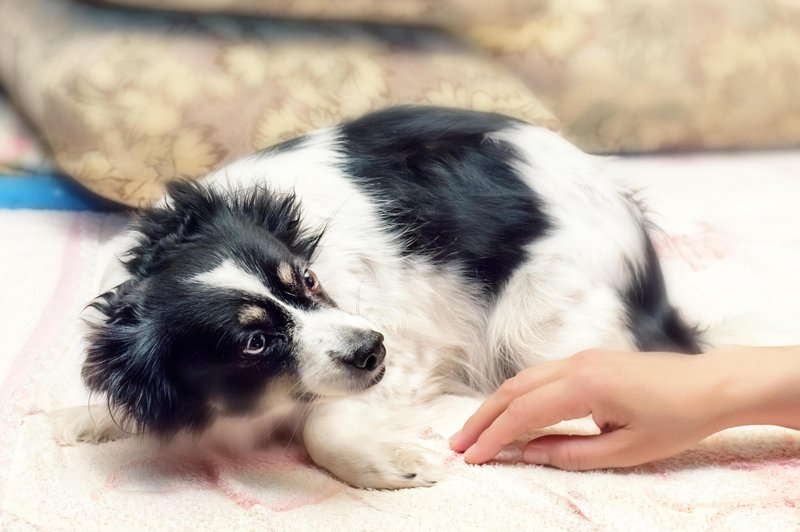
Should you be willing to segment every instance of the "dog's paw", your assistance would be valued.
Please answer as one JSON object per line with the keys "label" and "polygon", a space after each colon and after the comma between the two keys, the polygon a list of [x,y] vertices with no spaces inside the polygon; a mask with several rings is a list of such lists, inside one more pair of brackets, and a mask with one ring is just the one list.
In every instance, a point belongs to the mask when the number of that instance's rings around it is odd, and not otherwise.
{"label": "dog's paw", "polygon": [[324,466],[341,479],[355,487],[375,489],[392,489],[433,486],[444,477],[443,470],[430,460],[431,451],[419,445],[412,443],[408,444],[382,444],[369,451],[362,449],[358,456],[354,456],[347,460],[339,459],[333,467]]}
{"label": "dog's paw", "polygon": [[[443,470],[438,466],[433,464],[425,454],[430,452],[420,446],[412,445],[413,446],[398,447],[393,449],[394,459],[391,466],[394,470],[389,474],[393,477],[399,475],[402,479],[404,484],[411,486],[431,486],[435,484],[443,478]],[[405,485],[396,487],[407,487]]]}
{"label": "dog's paw", "polygon": [[51,414],[56,442],[62,446],[73,446],[84,443],[99,444],[124,438],[131,435],[116,424],[105,408],[96,406],[84,407],[65,408]]}
{"label": "dog's paw", "polygon": [[408,419],[404,419],[404,412],[381,408],[380,404],[363,398],[340,399],[316,404],[307,417],[303,433],[303,441],[310,456],[317,465],[329,471],[332,475],[354,487],[376,489],[393,489],[432,486],[444,478],[442,465],[444,458],[433,445],[418,438],[412,411],[408,413]]}

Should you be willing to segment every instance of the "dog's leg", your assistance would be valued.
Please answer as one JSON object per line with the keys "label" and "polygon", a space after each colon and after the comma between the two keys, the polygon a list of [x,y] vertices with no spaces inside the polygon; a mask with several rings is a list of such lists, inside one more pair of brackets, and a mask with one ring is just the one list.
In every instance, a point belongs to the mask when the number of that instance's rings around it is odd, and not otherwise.
{"label": "dog's leg", "polygon": [[402,411],[362,399],[343,399],[317,404],[311,411],[304,427],[304,442],[309,454],[316,464],[326,469],[340,479],[356,487],[380,489],[392,489],[434,485],[442,476],[442,470],[430,460],[437,454],[409,430],[415,413],[413,408]]}
{"label": "dog's leg", "polygon": [[125,438],[133,434],[119,426],[112,417],[106,405],[91,405],[64,409],[51,413],[56,441],[63,446],[70,446],[82,443],[91,443],[96,444]]}

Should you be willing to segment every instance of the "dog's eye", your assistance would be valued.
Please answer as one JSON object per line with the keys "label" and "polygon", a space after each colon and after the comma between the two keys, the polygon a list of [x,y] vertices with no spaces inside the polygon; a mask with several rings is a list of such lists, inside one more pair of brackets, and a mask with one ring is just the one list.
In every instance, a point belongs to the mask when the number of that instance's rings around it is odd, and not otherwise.
{"label": "dog's eye", "polygon": [[254,355],[261,354],[265,349],[267,344],[266,339],[264,335],[259,333],[251,335],[244,350],[244,353]]}
{"label": "dog's eye", "polygon": [[315,273],[310,269],[306,269],[304,273],[303,280],[305,286],[308,291],[312,292],[316,292],[319,288],[319,282],[317,277]]}

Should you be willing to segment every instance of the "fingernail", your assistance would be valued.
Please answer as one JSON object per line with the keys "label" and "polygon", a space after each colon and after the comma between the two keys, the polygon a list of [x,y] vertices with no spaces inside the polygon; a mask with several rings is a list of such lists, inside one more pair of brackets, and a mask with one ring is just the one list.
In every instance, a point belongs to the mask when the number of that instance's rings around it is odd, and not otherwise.
{"label": "fingernail", "polygon": [[465,462],[470,463],[475,463],[474,462],[473,458],[476,452],[476,445],[473,445],[465,451],[463,456],[465,461]]}
{"label": "fingernail", "polygon": [[550,462],[550,458],[546,450],[540,447],[529,447],[524,450],[523,458],[526,463],[544,465],[548,465]]}

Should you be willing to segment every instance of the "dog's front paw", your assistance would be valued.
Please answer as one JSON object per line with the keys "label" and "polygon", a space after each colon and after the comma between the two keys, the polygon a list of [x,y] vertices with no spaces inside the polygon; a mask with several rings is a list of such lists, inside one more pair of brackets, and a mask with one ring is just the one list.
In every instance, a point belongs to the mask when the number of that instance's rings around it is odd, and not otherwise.
{"label": "dog's front paw", "polygon": [[380,477],[386,477],[386,481],[379,479],[378,484],[395,482],[398,476],[402,478],[402,485],[380,486],[363,486],[367,487],[386,487],[390,488],[405,487],[432,486],[443,478],[443,470],[438,466],[433,464],[426,455],[430,452],[420,446],[412,444],[411,445],[394,447],[391,452],[394,456],[389,469],[382,475],[378,472]]}
{"label": "dog's front paw", "polygon": [[114,422],[106,408],[94,405],[89,407],[80,407],[68,408],[54,412],[50,415],[54,429],[54,435],[57,443],[62,446],[72,446],[85,443],[97,444],[124,438],[130,435]]}
{"label": "dog's front paw", "polygon": [[341,480],[359,488],[382,489],[393,489],[432,486],[444,477],[443,470],[430,460],[431,451],[417,444],[391,444],[385,443],[369,448],[365,446],[351,452],[349,458],[340,452],[320,457],[312,455],[317,464],[327,469]]}
{"label": "dog's front paw", "polygon": [[398,412],[362,398],[350,398],[317,404],[308,415],[303,433],[303,440],[309,454],[314,462],[341,480],[355,487],[377,489],[393,489],[432,486],[444,477],[443,470],[438,464],[442,457],[422,440],[415,437],[417,431],[408,427],[415,425],[413,412]]}

